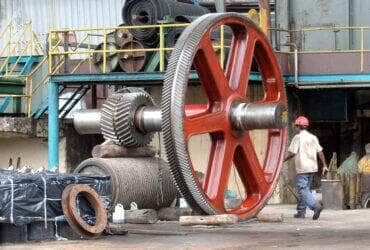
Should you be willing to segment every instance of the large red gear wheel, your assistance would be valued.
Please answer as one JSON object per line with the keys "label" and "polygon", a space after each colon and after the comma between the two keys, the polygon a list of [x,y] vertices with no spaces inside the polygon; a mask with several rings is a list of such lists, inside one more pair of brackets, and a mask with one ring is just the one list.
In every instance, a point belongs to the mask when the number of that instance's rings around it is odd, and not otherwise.
{"label": "large red gear wheel", "polygon": [[[250,20],[245,16],[234,13],[210,14],[202,16],[185,29],[178,41],[169,61],[163,92],[162,101],[163,130],[167,155],[175,181],[181,193],[194,210],[208,214],[230,213],[238,215],[240,219],[247,219],[257,214],[263,207],[272,193],[277,182],[282,163],[287,133],[286,128],[269,129],[266,155],[263,164],[259,163],[249,130],[243,131],[236,130],[230,115],[235,103],[249,103],[248,94],[249,77],[254,57],[258,64],[266,96],[256,104],[279,103],[287,107],[287,102],[283,79],[275,54],[263,32]],[[202,134],[210,134],[212,145],[204,180],[200,182],[197,176],[189,154],[188,143],[191,137]],[[222,25],[229,26],[233,32],[233,37],[226,68],[223,70],[211,43],[211,32]],[[237,170],[247,195],[240,205],[231,210],[225,209],[224,199],[233,163]],[[194,65],[208,99],[208,104],[203,107],[186,105],[185,100],[189,76],[193,64]]]}

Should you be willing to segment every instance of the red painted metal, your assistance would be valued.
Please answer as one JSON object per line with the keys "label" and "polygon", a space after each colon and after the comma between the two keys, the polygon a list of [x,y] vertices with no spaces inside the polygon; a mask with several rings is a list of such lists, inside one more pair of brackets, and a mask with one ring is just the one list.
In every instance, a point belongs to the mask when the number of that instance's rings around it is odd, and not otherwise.
{"label": "red painted metal", "polygon": [[[230,117],[233,102],[248,102],[248,93],[249,75],[252,66],[253,58],[257,61],[263,80],[263,84],[265,91],[265,96],[260,103],[275,102],[280,102],[287,106],[284,84],[278,63],[272,48],[263,33],[251,22],[233,17],[223,19],[211,27],[203,36],[194,59],[194,64],[200,78],[201,83],[208,98],[208,105],[196,108],[186,105],[185,110],[184,132],[188,141],[193,136],[203,134],[210,134],[212,144],[206,172],[202,183],[198,182],[209,202],[219,213],[230,213],[237,214],[242,219],[255,215],[263,206],[273,191],[282,163],[286,139],[286,129],[276,130],[269,130],[268,135],[267,153],[263,165],[259,162],[249,131],[234,131]],[[224,71],[221,66],[212,45],[210,32],[221,25],[226,25],[232,28],[234,35],[230,49],[228,62]],[[241,205],[230,211],[224,208],[224,199],[233,163],[235,165],[246,191],[246,196]]]}
{"label": "red painted metal", "polygon": [[194,116],[202,113],[208,110],[208,105],[200,104],[193,104],[191,105],[186,105],[186,107],[185,112],[186,116]]}

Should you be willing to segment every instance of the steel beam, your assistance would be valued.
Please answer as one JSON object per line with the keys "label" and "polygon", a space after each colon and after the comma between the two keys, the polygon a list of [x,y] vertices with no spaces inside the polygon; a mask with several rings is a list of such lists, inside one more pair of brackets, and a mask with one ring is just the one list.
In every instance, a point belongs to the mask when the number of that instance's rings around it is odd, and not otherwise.
{"label": "steel beam", "polygon": [[298,77],[299,84],[297,85],[293,82],[295,82],[294,76],[288,76],[284,77],[285,82],[289,85],[293,85],[298,87],[311,88],[323,88],[327,87],[334,88],[370,88],[370,73],[366,74],[336,74],[314,75],[302,75]]}
{"label": "steel beam", "polygon": [[[58,75],[54,75],[50,77],[52,82],[74,85],[81,83],[86,84],[118,85],[122,85],[122,84],[134,86],[137,85],[143,86],[144,85],[161,85],[164,80],[165,76],[165,72],[141,72],[137,73],[120,73],[98,74],[78,74]],[[260,81],[262,76],[257,72],[251,72],[250,76],[250,80],[255,81]],[[196,72],[191,72],[189,79],[191,81],[195,81],[199,79]]]}

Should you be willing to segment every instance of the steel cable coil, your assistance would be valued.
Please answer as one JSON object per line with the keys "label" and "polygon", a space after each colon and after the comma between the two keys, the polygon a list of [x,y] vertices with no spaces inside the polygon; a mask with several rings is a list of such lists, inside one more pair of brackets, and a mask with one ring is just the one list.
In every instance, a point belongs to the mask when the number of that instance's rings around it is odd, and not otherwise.
{"label": "steel cable coil", "polygon": [[170,206],[177,196],[177,191],[171,176],[168,164],[162,159],[154,157],[142,157],[140,158],[93,158],[85,160],[76,168],[75,173],[95,174],[107,176],[111,176],[112,182],[112,201],[110,207],[112,209],[119,203],[123,205],[126,209],[130,209],[131,202],[135,202],[140,209],[157,209]]}
{"label": "steel cable coil", "polygon": [[[196,5],[178,2],[174,0],[127,0],[123,8],[122,13],[123,20],[126,25],[151,25],[156,24],[166,16],[172,17],[174,19],[178,16],[200,16],[209,12],[206,8]],[[132,32],[133,36],[138,40],[143,42],[146,46],[153,47],[157,45],[159,39],[158,34],[158,29],[133,29]]]}

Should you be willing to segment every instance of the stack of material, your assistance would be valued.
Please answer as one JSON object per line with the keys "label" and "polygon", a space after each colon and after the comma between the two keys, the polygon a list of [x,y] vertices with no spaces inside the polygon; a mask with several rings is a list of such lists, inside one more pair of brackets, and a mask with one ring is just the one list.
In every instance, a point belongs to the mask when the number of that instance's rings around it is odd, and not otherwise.
{"label": "stack of material", "polygon": [[[87,184],[94,188],[100,196],[105,206],[109,206],[110,200],[111,182],[109,177],[105,176],[89,176],[81,174],[58,174],[45,172],[36,174],[19,174],[12,171],[0,171],[0,209],[1,221],[17,225],[22,225],[37,221],[42,221],[46,223],[49,221],[53,221],[58,217],[63,215],[61,203],[61,199],[64,188],[70,184]],[[85,204],[86,208],[80,207],[84,211],[89,211],[89,205]]]}
{"label": "stack of material", "polygon": [[[157,24],[166,17],[170,17],[174,20],[179,16],[200,16],[210,12],[206,8],[196,5],[178,2],[174,0],[127,0],[123,8],[122,13],[123,20],[126,25],[153,25]],[[144,43],[145,46],[152,47],[156,47],[159,41],[158,33],[158,29],[152,28],[154,29],[136,29],[132,30],[133,37],[138,40]]]}
{"label": "stack of material", "polygon": [[[104,44],[102,43],[95,47],[96,52],[93,55],[93,61],[98,71],[107,73],[121,71],[128,73],[133,73],[142,71],[147,61],[147,58],[153,54],[152,52],[141,51],[145,48],[156,48],[159,42],[158,28],[136,28],[128,30],[123,28],[119,28],[114,32],[108,34],[106,45],[108,51],[104,68],[103,52]],[[122,10],[123,24],[120,26],[154,25],[158,24],[164,20],[175,20],[179,18],[181,22],[191,22],[197,17],[209,12],[207,8],[191,4],[178,2],[174,0],[127,0]],[[172,29],[167,29],[168,34],[165,43],[167,47],[173,47],[184,28],[174,28]],[[117,53],[116,50],[127,50],[122,52]]]}

